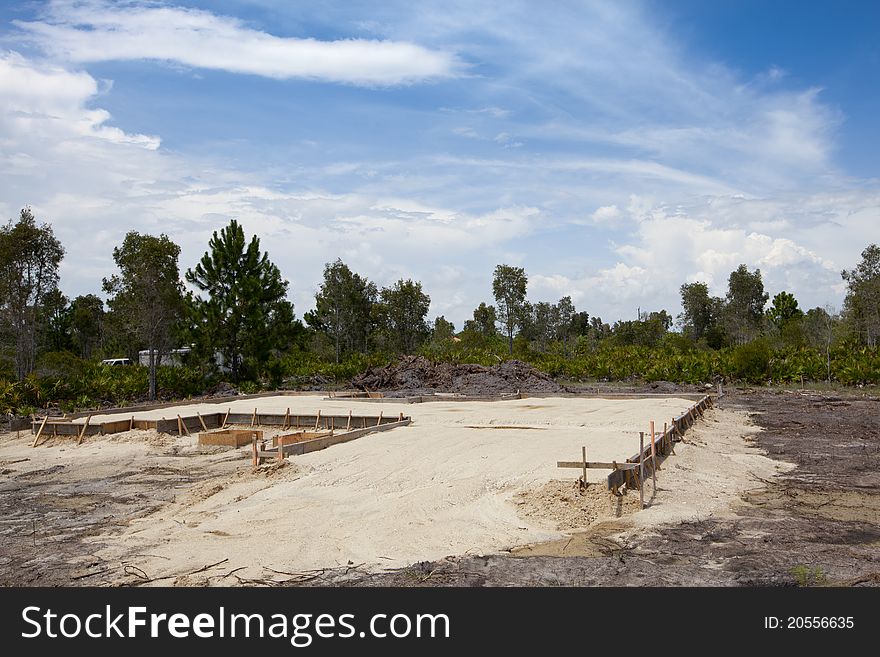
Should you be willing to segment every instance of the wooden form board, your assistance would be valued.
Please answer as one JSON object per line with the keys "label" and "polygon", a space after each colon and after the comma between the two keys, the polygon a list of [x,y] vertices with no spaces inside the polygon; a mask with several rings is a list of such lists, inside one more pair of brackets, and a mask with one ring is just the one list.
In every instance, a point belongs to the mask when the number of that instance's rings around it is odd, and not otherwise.
{"label": "wooden form board", "polygon": [[410,417],[402,420],[394,419],[390,422],[344,432],[285,445],[271,450],[260,448],[258,444],[254,442],[254,465],[258,465],[263,459],[277,459],[281,456],[301,455],[325,449],[331,446],[354,440],[367,435],[409,425],[411,421]]}
{"label": "wooden form board", "polygon": [[[712,397],[706,395],[681,415],[672,419],[672,423],[665,432],[658,434],[655,439],[656,461],[658,466],[672,450],[676,436],[683,436],[684,432],[693,425],[698,417],[702,415],[705,409],[712,406]],[[636,469],[619,469],[609,474],[607,480],[609,490],[616,490],[625,485],[629,487],[642,487]],[[626,463],[635,464],[645,463],[645,476],[650,476],[653,472],[652,446],[649,439],[646,445],[640,452],[627,459]]]}
{"label": "wooden form board", "polygon": [[210,432],[200,432],[198,436],[198,441],[199,445],[214,445],[234,447],[239,447],[250,444],[255,439],[262,440],[263,434],[262,430],[244,429],[227,429],[223,430]]}
{"label": "wooden form board", "polygon": [[332,436],[334,432],[328,431],[321,431],[317,432],[311,431],[302,431],[278,436],[272,438],[272,447],[277,449],[279,442],[283,445],[289,445],[310,440]]}
{"label": "wooden form board", "polygon": [[[186,432],[196,433],[204,430],[222,428],[225,424],[251,426],[253,421],[258,426],[271,426],[311,428],[324,431],[366,428],[377,424],[384,425],[399,421],[400,416],[364,415],[331,415],[315,414],[309,415],[252,413],[234,413],[225,411],[218,413],[195,415],[180,418],[180,424],[176,413],[173,417],[157,420],[132,420],[131,416],[101,423],[93,423],[85,427],[85,436],[101,435],[115,433],[132,429],[155,429],[161,433],[178,434],[181,428]],[[78,436],[83,429],[83,423],[72,423],[69,418],[59,418],[49,418],[44,428],[44,434],[56,436]],[[36,434],[43,423],[43,419],[31,421],[32,433]]]}

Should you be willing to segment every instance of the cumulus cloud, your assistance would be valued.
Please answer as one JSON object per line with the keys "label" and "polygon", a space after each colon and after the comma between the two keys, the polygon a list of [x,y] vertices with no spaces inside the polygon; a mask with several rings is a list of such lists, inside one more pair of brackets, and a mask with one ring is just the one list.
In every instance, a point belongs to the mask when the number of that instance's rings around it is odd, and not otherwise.
{"label": "cumulus cloud", "polygon": [[39,134],[57,139],[73,136],[93,137],[119,143],[128,143],[151,149],[159,148],[159,137],[137,134],[130,134],[108,124],[112,116],[105,110],[87,108],[87,102],[99,92],[98,82],[86,72],[72,72],[53,65],[35,65],[17,53],[9,51],[0,54],[0,118],[4,123],[4,129],[9,132]]}
{"label": "cumulus cloud", "polygon": [[299,78],[368,86],[381,86],[407,84],[458,75],[463,69],[463,63],[452,53],[401,41],[354,39],[323,41],[311,38],[280,37],[248,27],[242,21],[203,10],[159,5],[149,2],[112,3],[101,0],[51,2],[42,21],[14,21],[31,42],[55,57],[78,63],[133,60],[158,60],[196,68],[220,70],[279,79]]}

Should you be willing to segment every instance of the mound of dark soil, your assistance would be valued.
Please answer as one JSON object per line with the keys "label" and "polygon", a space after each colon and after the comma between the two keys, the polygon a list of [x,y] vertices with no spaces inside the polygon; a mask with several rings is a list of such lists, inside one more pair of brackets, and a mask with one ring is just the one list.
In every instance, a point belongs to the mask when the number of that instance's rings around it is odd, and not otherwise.
{"label": "mound of dark soil", "polygon": [[473,364],[436,363],[421,356],[410,356],[388,366],[370,368],[352,379],[351,385],[357,389],[407,395],[431,394],[435,392],[444,392],[478,396],[495,396],[523,391],[548,393],[565,392],[565,388],[557,383],[548,375],[521,361],[511,360],[489,367]]}

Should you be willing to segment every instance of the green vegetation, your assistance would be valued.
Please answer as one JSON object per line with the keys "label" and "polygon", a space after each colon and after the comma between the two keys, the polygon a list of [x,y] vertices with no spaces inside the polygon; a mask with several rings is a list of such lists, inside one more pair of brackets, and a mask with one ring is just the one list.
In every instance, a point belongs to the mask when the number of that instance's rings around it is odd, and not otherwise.
{"label": "green vegetation", "polygon": [[820,567],[811,568],[805,565],[799,565],[792,568],[790,572],[795,579],[798,585],[802,587],[813,586],[824,586],[828,584],[828,577]]}
{"label": "green vegetation", "polygon": [[[429,320],[430,297],[419,281],[404,279],[382,289],[338,260],[325,265],[323,281],[315,296],[315,308],[298,321],[286,296],[289,285],[253,235],[249,240],[236,220],[212,235],[203,258],[184,277],[197,291],[185,296],[178,266],[179,247],[168,237],[129,233],[113,253],[119,272],[102,283],[107,302],[92,293],[69,300],[58,287],[58,270],[65,251],[47,224],[39,224],[29,208],[0,232],[0,413],[22,415],[54,404],[65,410],[136,403],[155,398],[179,398],[202,394],[226,380],[245,393],[281,387],[344,387],[351,378],[368,367],[389,364],[403,354],[416,353],[437,361],[491,365],[515,357],[566,381],[666,381],[700,385],[721,380],[756,385],[880,385],[880,248],[870,244],[855,268],[841,272],[848,289],[842,313],[827,307],[802,310],[791,292],[777,291],[769,305],[760,270],[740,265],[730,274],[725,296],[711,296],[707,283],[696,281],[680,286],[682,313],[675,318],[664,309],[640,312],[638,319],[608,323],[576,307],[568,295],[555,302],[528,299],[528,278],[524,269],[499,263],[486,290],[496,304],[480,303],[459,332],[443,315]],[[99,364],[101,359],[129,357],[136,365],[118,367]],[[152,355],[149,367],[138,364],[140,350]],[[189,347],[171,361],[166,358],[181,347]]]}

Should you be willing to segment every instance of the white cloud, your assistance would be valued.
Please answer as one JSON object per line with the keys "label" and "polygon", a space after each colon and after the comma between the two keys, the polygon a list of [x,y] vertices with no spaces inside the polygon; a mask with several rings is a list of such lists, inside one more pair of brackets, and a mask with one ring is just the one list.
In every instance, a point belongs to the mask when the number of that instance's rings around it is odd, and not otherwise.
{"label": "white cloud", "polygon": [[453,53],[429,49],[413,43],[400,41],[351,39],[324,41],[308,38],[284,38],[247,27],[242,21],[201,10],[157,5],[150,2],[115,3],[94,0],[90,1],[58,1],[50,3],[44,19],[39,21],[14,21],[31,42],[56,58],[79,63],[130,60],[158,60],[196,68],[213,69],[280,79],[299,78],[368,86],[398,85],[455,76],[463,70],[463,64]]}
{"label": "white cloud", "polygon": [[591,218],[593,222],[598,224],[609,223],[614,223],[623,217],[623,214],[616,205],[601,206],[592,213]]}
{"label": "white cloud", "polygon": [[[34,65],[16,52],[0,53],[0,112],[5,130],[40,134],[62,140],[70,136],[92,137],[119,143],[128,143],[151,149],[159,148],[159,138],[151,136],[125,133],[120,129],[106,124],[112,118],[106,110],[87,108],[87,102],[98,93],[98,82],[85,72],[73,72],[51,65]],[[17,164],[28,167],[27,159],[33,157],[25,152],[11,155],[19,158]]]}

